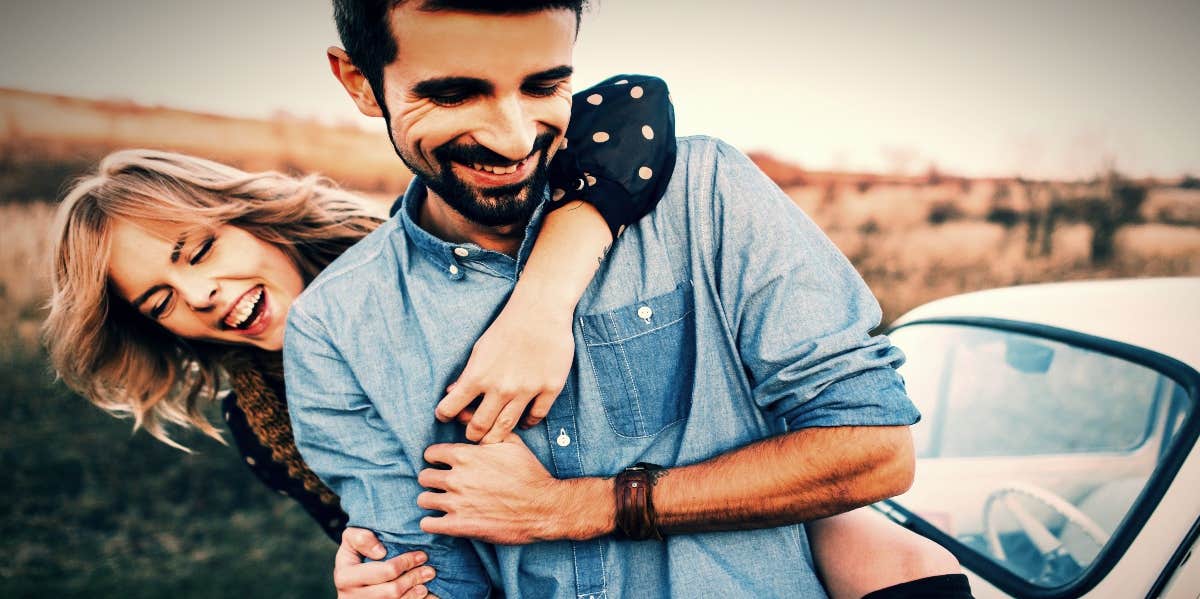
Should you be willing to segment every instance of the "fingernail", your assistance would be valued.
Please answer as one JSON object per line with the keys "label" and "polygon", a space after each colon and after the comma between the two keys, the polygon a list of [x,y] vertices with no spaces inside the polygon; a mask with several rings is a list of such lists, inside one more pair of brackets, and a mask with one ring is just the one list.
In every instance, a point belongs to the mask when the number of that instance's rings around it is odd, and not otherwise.
{"label": "fingernail", "polygon": [[433,569],[429,567],[421,568],[420,577],[422,581],[428,581],[434,578],[435,573]]}
{"label": "fingernail", "polygon": [[373,559],[381,559],[386,556],[387,550],[381,545],[376,544],[370,551]]}
{"label": "fingernail", "polygon": [[417,566],[427,561],[427,556],[424,552],[420,552],[415,557],[414,562]]}

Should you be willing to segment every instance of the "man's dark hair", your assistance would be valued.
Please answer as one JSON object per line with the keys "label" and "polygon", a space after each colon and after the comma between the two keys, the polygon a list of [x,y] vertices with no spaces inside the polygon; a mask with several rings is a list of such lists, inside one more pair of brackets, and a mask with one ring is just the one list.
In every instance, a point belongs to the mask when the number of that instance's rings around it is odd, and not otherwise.
{"label": "man's dark hair", "polygon": [[569,9],[575,12],[578,27],[586,0],[563,1],[511,0],[504,1],[490,0],[333,0],[334,16],[341,42],[351,61],[365,76],[371,87],[377,101],[386,114],[386,107],[383,101],[383,68],[395,60],[398,50],[397,44],[392,34],[388,17],[391,9],[407,1],[420,2],[419,10],[432,12],[441,11],[459,11],[486,14],[524,14],[555,9]]}

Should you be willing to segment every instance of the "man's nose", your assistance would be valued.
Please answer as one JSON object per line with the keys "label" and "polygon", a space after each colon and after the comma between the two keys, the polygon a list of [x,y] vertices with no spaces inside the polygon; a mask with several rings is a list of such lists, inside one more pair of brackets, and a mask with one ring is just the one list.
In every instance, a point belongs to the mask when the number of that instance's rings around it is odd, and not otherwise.
{"label": "man's nose", "polygon": [[527,112],[520,98],[511,96],[497,99],[492,105],[484,125],[474,135],[478,143],[512,161],[518,161],[525,158],[531,153],[537,134],[537,124]]}

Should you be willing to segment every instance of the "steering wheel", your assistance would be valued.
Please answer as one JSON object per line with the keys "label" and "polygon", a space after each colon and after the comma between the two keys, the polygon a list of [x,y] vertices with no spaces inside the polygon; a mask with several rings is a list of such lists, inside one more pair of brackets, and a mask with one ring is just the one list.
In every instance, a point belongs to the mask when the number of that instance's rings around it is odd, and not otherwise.
{"label": "steering wheel", "polygon": [[1072,504],[1054,493],[1041,487],[1024,482],[1013,481],[1005,484],[990,493],[984,505],[983,520],[985,536],[989,550],[996,560],[1008,560],[1000,541],[998,527],[993,516],[996,507],[1002,503],[1014,517],[1019,527],[1038,551],[1049,567],[1071,553],[1061,539],[1053,534],[1043,523],[1016,500],[1017,495],[1035,499],[1078,527],[1092,541],[1102,548],[1112,536],[1098,525],[1095,521]]}

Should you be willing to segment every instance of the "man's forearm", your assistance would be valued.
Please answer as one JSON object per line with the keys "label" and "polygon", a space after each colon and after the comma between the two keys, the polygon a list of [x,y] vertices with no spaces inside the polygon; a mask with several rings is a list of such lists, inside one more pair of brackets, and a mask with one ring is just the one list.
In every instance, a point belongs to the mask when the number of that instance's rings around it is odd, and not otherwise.
{"label": "man's forearm", "polygon": [[[914,464],[911,436],[907,426],[889,427],[844,427],[803,429],[749,445],[703,462],[666,470],[653,489],[653,502],[660,530],[667,534],[760,528],[797,523],[841,513],[904,492],[912,483]],[[614,530],[615,508],[612,479],[589,478],[567,481],[562,512],[570,514],[563,523],[562,536],[579,539],[603,535]]]}

